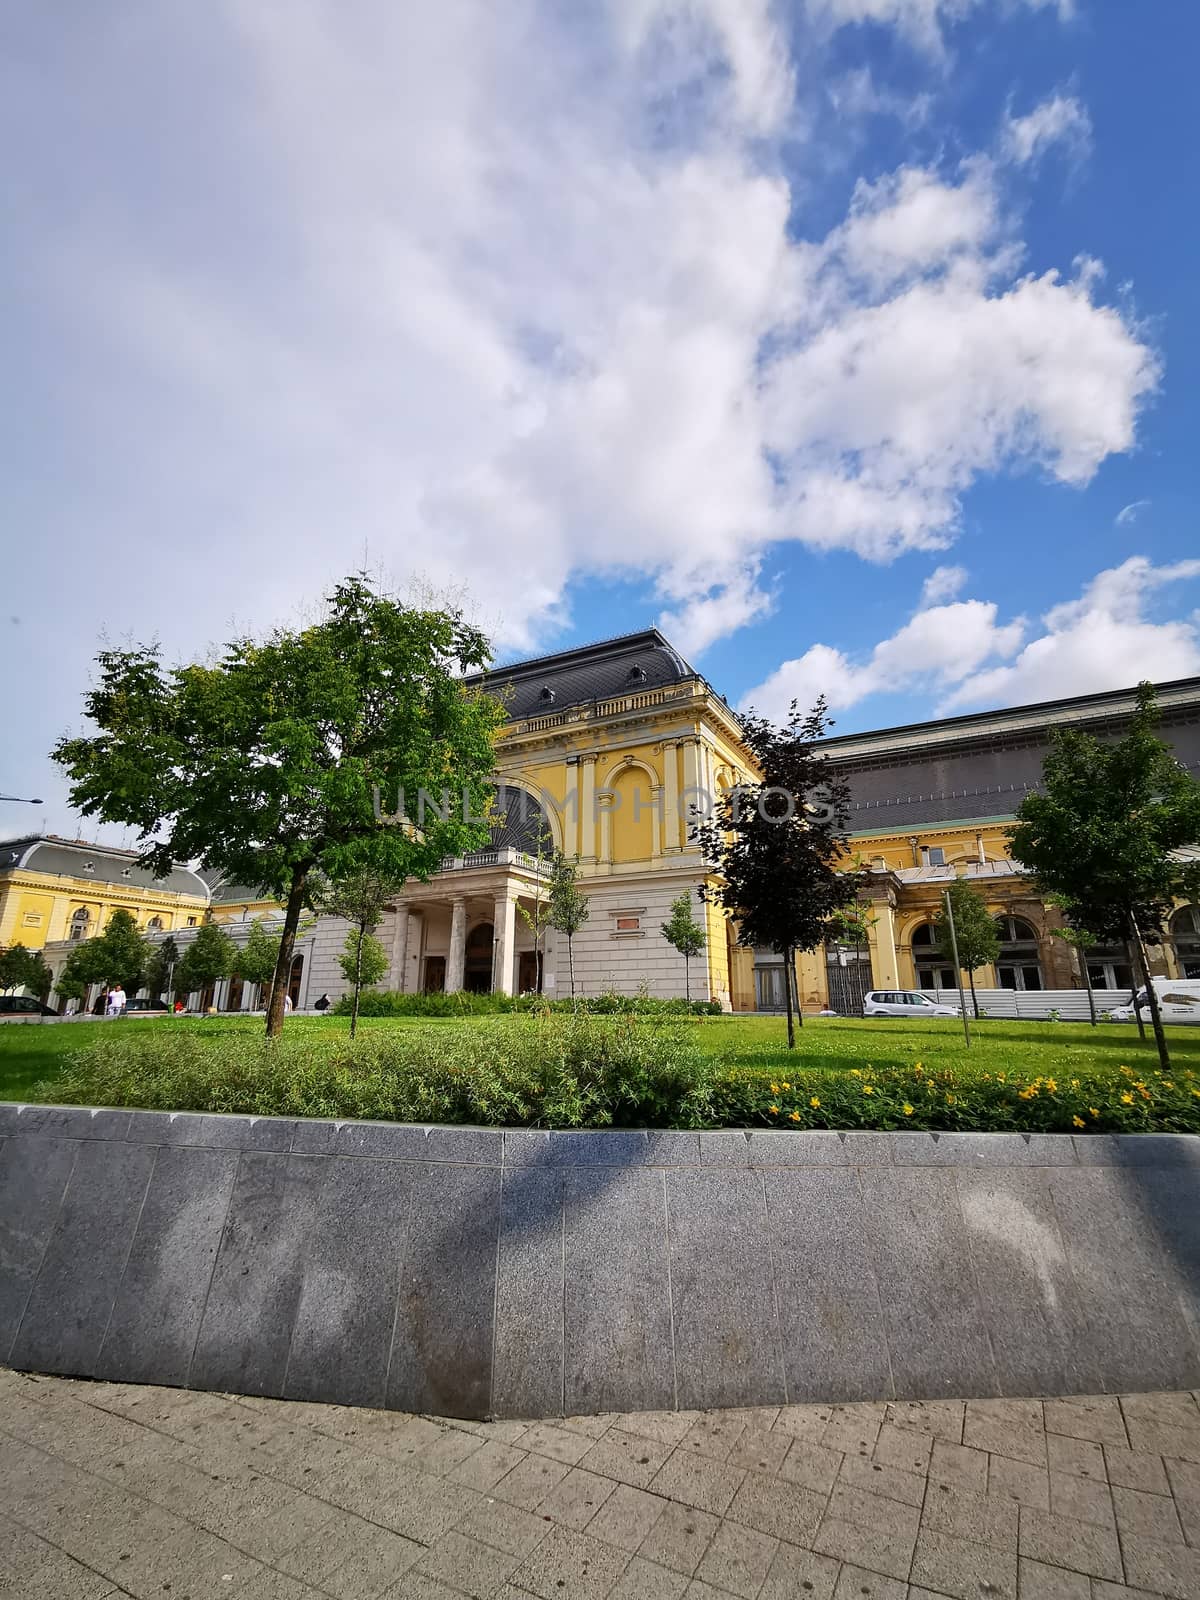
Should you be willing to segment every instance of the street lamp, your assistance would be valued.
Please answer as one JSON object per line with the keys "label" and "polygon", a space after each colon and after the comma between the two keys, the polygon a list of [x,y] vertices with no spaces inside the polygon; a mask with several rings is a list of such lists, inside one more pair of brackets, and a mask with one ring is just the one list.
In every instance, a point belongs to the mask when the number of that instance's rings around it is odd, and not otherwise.
{"label": "street lamp", "polygon": [[20,797],[5,795],[0,795],[0,802],[25,803],[36,805],[42,805],[44,802],[39,798],[28,799],[24,797]]}

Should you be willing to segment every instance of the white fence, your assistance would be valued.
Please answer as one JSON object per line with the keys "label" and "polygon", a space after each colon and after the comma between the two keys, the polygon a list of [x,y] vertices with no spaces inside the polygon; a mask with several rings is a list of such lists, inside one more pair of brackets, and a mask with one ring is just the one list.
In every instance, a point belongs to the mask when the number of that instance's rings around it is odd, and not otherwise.
{"label": "white fence", "polygon": [[[1062,1021],[1090,1021],[1087,991],[1083,989],[1028,991],[980,987],[975,990],[981,1016],[1015,1019],[1045,1019],[1054,1011]],[[1097,1018],[1117,1006],[1128,1004],[1132,998],[1131,990],[1098,989],[1094,991]],[[957,990],[930,989],[921,991],[937,1004],[957,1003]],[[968,1014],[972,1014],[970,989],[963,986]]]}

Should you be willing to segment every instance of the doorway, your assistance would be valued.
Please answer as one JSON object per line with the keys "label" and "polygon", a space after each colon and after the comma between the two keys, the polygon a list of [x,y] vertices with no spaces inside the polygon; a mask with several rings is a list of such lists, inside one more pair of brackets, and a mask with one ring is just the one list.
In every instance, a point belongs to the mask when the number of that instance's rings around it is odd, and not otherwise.
{"label": "doorway", "polygon": [[464,962],[464,990],[469,993],[481,994],[490,992],[492,987],[494,929],[491,921],[479,924],[469,932],[466,942]]}
{"label": "doorway", "polygon": [[540,993],[542,989],[540,977],[538,953],[531,950],[520,952],[518,964],[518,993]]}
{"label": "doorway", "polygon": [[425,958],[423,992],[427,994],[443,992],[445,988],[446,960],[445,956],[429,956]]}

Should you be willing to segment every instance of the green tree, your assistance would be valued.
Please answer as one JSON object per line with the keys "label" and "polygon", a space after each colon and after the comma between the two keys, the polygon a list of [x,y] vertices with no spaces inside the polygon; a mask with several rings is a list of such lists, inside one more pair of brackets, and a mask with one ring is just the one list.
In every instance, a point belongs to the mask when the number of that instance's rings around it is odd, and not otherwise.
{"label": "green tree", "polygon": [[944,903],[934,921],[938,949],[942,959],[954,966],[954,946],[957,942],[958,967],[967,973],[974,1015],[977,1021],[980,1015],[973,974],[980,968],[994,962],[999,953],[1000,943],[996,922],[983,897],[964,880],[956,879],[947,889],[954,922],[954,938],[951,934],[950,919]]}
{"label": "green tree", "polygon": [[152,1000],[157,1000],[173,991],[175,971],[180,959],[179,950],[174,937],[168,936],[153,948],[146,970],[144,981]]}
{"label": "green tree", "polygon": [[1200,837],[1200,787],[1156,733],[1158,717],[1152,685],[1142,683],[1128,733],[1118,741],[1103,740],[1075,729],[1057,732],[1044,764],[1041,790],[1025,796],[1010,834],[1011,855],[1034,875],[1044,893],[1059,896],[1072,907],[1073,919],[1103,940],[1129,939],[1146,992],[1159,1056],[1163,1068],[1169,1067],[1169,1053],[1146,954],[1146,940],[1162,941],[1165,920],[1176,900],[1200,893],[1200,869],[1178,853]]}
{"label": "green tree", "polygon": [[1097,1018],[1094,993],[1088,964],[1087,951],[1098,942],[1095,934],[1082,927],[1068,925],[1052,930],[1053,936],[1068,944],[1075,950],[1088,998],[1090,1021],[1092,1026],[1097,1026]]}
{"label": "green tree", "polygon": [[9,991],[24,988],[34,995],[44,997],[49,991],[52,979],[51,970],[40,952],[31,950],[17,941],[0,954],[0,990]]}
{"label": "green tree", "polygon": [[795,1020],[800,1008],[792,1006],[796,951],[814,951],[829,935],[835,919],[854,906],[865,877],[859,869],[842,866],[847,857],[850,793],[848,781],[816,746],[832,724],[823,697],[806,716],[793,701],[787,723],[780,729],[753,713],[742,718],[743,738],[762,777],[759,782],[737,786],[715,800],[710,816],[692,830],[715,877],[700,888],[702,899],[719,905],[736,926],[739,945],[767,947],[784,957],[788,1049],[795,1048]]}
{"label": "green tree", "polygon": [[259,987],[264,997],[264,1006],[269,1008],[269,990],[278,967],[281,937],[268,931],[264,919],[258,918],[251,923],[246,943],[239,948],[235,957],[234,972],[245,981]]}
{"label": "green tree", "polygon": [[149,947],[132,914],[123,908],[113,912],[102,934],[79,944],[70,952],[67,964],[72,980],[80,980],[85,986],[98,983],[110,988],[120,985],[132,994],[140,988],[149,958]]}
{"label": "green tree", "polygon": [[697,921],[693,914],[690,892],[685,891],[671,903],[669,920],[660,927],[663,938],[684,957],[685,965],[685,995],[690,1003],[690,959],[703,951],[707,943],[707,935],[703,924]]}
{"label": "green tree", "polygon": [[567,940],[569,969],[570,994],[573,1005],[575,998],[575,980],[573,958],[573,937],[588,919],[590,912],[587,895],[577,886],[578,859],[569,859],[559,851],[554,851],[548,895],[547,925],[564,934]]}
{"label": "green tree", "polygon": [[[344,974],[353,987],[350,1037],[355,1037],[362,989],[379,982],[387,970],[388,962],[382,946],[373,936],[390,902],[403,885],[404,881],[368,865],[356,869],[337,882],[321,882],[314,892],[314,906],[320,912],[345,919],[352,924],[346,943],[347,954],[339,959]],[[382,968],[378,966],[375,951],[383,958]],[[349,969],[345,963],[351,955],[353,959]]]}
{"label": "green tree", "polygon": [[186,948],[177,970],[176,979],[179,990],[184,994],[203,990],[232,973],[237,954],[236,946],[230,936],[214,921],[205,921],[198,929],[195,938]]}
{"label": "green tree", "polygon": [[536,879],[531,889],[524,891],[525,899],[517,897],[515,909],[532,936],[536,969],[535,992],[542,992],[545,935],[548,925],[550,877],[546,867],[553,861],[553,842],[549,829],[543,821],[538,827],[535,840]]}
{"label": "green tree", "polygon": [[277,629],[264,640],[235,638],[210,662],[165,669],[156,646],[100,652],[97,684],[84,701],[96,734],[60,741],[53,755],[70,777],[72,803],[84,814],[138,829],[143,863],[162,873],[176,860],[193,861],[280,899],[286,907],[267,1021],[268,1037],[280,1033],[297,928],[318,874],[335,881],[367,865],[398,879],[430,877],[446,856],[459,855],[488,841],[483,812],[490,790],[494,735],[506,712],[497,699],[461,678],[490,661],[488,641],[455,610],[414,609],[379,591],[362,576],[338,583],[317,621],[295,630]]}
{"label": "green tree", "polygon": [[84,978],[73,963],[74,952],[72,952],[54,983],[54,992],[63,999],[82,1002],[86,995],[90,982]]}

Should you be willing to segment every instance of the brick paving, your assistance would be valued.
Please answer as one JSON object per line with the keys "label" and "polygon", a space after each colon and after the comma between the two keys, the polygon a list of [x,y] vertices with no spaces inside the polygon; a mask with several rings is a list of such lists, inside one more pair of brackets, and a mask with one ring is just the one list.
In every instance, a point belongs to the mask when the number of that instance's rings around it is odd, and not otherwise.
{"label": "brick paving", "polygon": [[529,1600],[1005,1600],[1114,1600],[1141,1595],[1200,1600],[1200,1391],[1068,1399],[826,1405],[482,1423],[166,1389],[30,1377],[0,1369],[0,1591],[31,1600],[204,1600],[213,1595],[248,1600]]}

